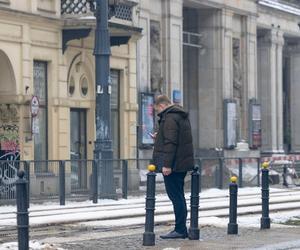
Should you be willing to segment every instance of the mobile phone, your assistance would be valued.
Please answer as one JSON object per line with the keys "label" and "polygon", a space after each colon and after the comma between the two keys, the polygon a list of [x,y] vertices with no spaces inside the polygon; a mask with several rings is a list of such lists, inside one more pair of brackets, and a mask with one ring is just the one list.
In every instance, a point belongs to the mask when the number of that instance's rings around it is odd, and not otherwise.
{"label": "mobile phone", "polygon": [[153,133],[149,132],[148,131],[148,135],[152,138],[156,137],[155,136]]}

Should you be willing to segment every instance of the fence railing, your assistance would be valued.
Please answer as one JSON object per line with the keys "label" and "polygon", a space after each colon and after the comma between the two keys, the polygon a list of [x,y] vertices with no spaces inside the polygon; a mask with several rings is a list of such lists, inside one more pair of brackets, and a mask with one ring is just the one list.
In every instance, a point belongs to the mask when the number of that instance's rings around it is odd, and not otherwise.
{"label": "fence railing", "polygon": [[[47,201],[51,200],[60,202],[60,204],[64,204],[66,200],[82,200],[91,199],[96,203],[98,198],[99,188],[99,175],[101,175],[101,169],[106,163],[102,160],[97,161],[93,160],[49,160],[47,161],[0,161],[0,204],[5,204],[9,202],[14,203],[16,194],[16,190],[15,183],[17,179],[17,173],[19,169],[25,169],[25,178],[28,182],[28,191],[31,202]],[[200,188],[227,188],[226,184],[231,176],[234,175],[238,177],[238,183],[239,187],[260,186],[260,171],[261,158],[226,158],[222,157],[206,158],[204,157],[195,159],[195,164],[199,166],[199,171],[201,179]],[[140,179],[140,185],[145,184],[148,163],[150,163],[150,159],[113,159],[109,161],[113,171],[114,184],[118,195],[124,198],[128,197],[128,188],[131,178],[129,175],[131,169],[136,169],[139,173],[139,177],[134,177]],[[279,182],[282,182],[282,174],[287,172],[286,168],[286,164],[270,164],[270,170],[275,170],[278,174]],[[300,172],[300,165],[296,161],[293,165],[293,171],[297,177]],[[276,178],[270,174],[270,184],[276,184],[272,178]],[[156,181],[161,183],[163,179],[158,175]],[[137,190],[131,189],[134,194],[140,188],[136,187]]]}

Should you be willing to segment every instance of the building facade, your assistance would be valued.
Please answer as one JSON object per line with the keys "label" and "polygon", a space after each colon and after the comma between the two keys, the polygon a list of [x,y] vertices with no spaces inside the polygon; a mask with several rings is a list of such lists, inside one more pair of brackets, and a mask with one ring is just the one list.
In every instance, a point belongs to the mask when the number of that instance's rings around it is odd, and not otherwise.
{"label": "building facade", "polygon": [[[300,149],[300,120],[299,116],[300,104],[297,97],[300,90],[298,77],[300,57],[300,4],[296,0],[123,0],[110,21],[111,46],[111,113],[113,150],[115,159],[151,158],[153,141],[147,133],[155,130],[153,107],[153,96],[164,92],[190,112],[196,156],[257,157],[263,156],[298,157]],[[87,1],[55,0],[0,0],[0,159],[42,160],[92,159],[95,139],[95,78],[94,41],[95,19]],[[140,181],[139,170],[145,168],[146,162],[133,162],[129,163],[129,187],[136,190]],[[91,168],[87,167],[84,173],[78,173],[84,186],[88,185]],[[36,176],[36,189],[42,187]],[[43,172],[54,171],[40,166]],[[72,177],[72,165],[68,171]]]}
{"label": "building facade", "polygon": [[[219,156],[238,157],[243,156],[252,157],[267,156],[298,157],[299,149],[299,107],[297,96],[299,90],[298,69],[298,53],[300,13],[300,5],[298,1],[286,0],[242,0],[180,0],[154,1],[140,0],[140,25],[143,29],[143,36],[139,43],[139,91],[158,93],[165,93],[179,101],[189,111],[192,124],[196,156]],[[141,154],[150,155],[152,150],[145,149]]]}
{"label": "building facade", "polygon": [[[53,160],[62,160],[93,159],[95,135],[95,60],[93,55],[96,23],[88,1],[52,0],[0,0],[0,7],[0,146],[0,160],[13,159],[42,161]],[[137,115],[136,42],[139,38],[141,31],[138,27],[136,11],[136,1],[127,1],[116,7],[114,16],[110,19],[109,26],[111,37],[111,104],[113,152],[115,158],[136,158],[136,123]],[[39,168],[32,165],[31,173],[33,178],[31,185],[38,189],[50,190],[58,186],[57,178],[55,182],[46,179],[45,175],[37,176],[36,172],[54,173],[58,171],[56,167],[46,164],[40,164]],[[66,171],[72,176],[73,167],[83,188],[89,185],[89,177],[91,173],[91,165],[84,167],[82,171],[78,172],[79,166],[70,165]],[[129,168],[129,177],[138,175],[135,165]],[[49,187],[42,187],[45,183],[49,183]]]}

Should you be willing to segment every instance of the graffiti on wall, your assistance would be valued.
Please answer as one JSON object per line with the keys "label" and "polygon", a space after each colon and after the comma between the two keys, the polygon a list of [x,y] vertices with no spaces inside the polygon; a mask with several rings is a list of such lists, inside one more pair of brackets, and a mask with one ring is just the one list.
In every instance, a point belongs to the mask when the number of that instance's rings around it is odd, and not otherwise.
{"label": "graffiti on wall", "polygon": [[16,105],[7,105],[4,104],[0,105],[0,160],[4,160],[12,157],[17,158],[18,158],[20,149],[19,142],[19,111]]}
{"label": "graffiti on wall", "polygon": [[20,159],[19,128],[19,109],[17,105],[9,104],[1,104],[0,107],[0,199],[11,199],[15,197],[15,183],[17,179],[17,172],[19,168],[19,163],[15,161]]}

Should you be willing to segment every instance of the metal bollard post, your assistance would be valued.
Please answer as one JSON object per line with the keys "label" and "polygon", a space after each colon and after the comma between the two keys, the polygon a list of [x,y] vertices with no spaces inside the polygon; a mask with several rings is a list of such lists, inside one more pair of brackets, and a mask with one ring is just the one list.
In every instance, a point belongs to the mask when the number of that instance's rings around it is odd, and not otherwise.
{"label": "metal bollard post", "polygon": [[59,161],[59,193],[60,205],[65,205],[65,161]]}
{"label": "metal bollard post", "polygon": [[198,225],[199,202],[199,177],[198,166],[195,166],[191,175],[191,189],[190,208],[190,219],[189,238],[191,240],[199,240],[200,236],[200,231]]}
{"label": "metal bollard post", "polygon": [[270,227],[269,208],[269,171],[268,166],[269,168],[269,162],[264,162],[262,165],[262,182],[261,180],[262,188],[262,210],[261,225],[261,229],[269,229]]}
{"label": "metal bollard post", "polygon": [[236,182],[237,182],[237,177],[233,176],[231,178],[231,182],[229,186],[230,198],[229,216],[229,220],[227,233],[230,234],[236,234],[238,233],[237,214],[237,200],[238,186]]}
{"label": "metal bollard post", "polygon": [[98,203],[98,161],[93,160],[92,165],[92,181],[93,198],[93,202],[94,204]]}
{"label": "metal bollard post", "polygon": [[123,160],[122,163],[122,197],[123,199],[127,199],[128,193],[128,162],[127,160]]}
{"label": "metal bollard post", "polygon": [[239,187],[242,188],[243,186],[243,160],[240,158],[238,159],[239,163],[239,177],[238,179],[239,183]]}
{"label": "metal bollard post", "polygon": [[154,223],[154,219],[155,201],[155,183],[156,173],[154,172],[156,167],[153,165],[149,165],[148,168],[149,172],[147,175],[147,187],[146,202],[146,206],[145,231],[143,235],[143,245],[146,246],[151,246],[155,245]]}
{"label": "metal bollard post", "polygon": [[17,205],[17,217],[18,237],[18,244],[19,250],[28,250],[29,248],[29,219],[28,212],[27,185],[27,181],[23,179],[25,172],[22,170],[18,172],[18,176],[19,178],[16,182],[16,195],[17,201],[16,199]]}

